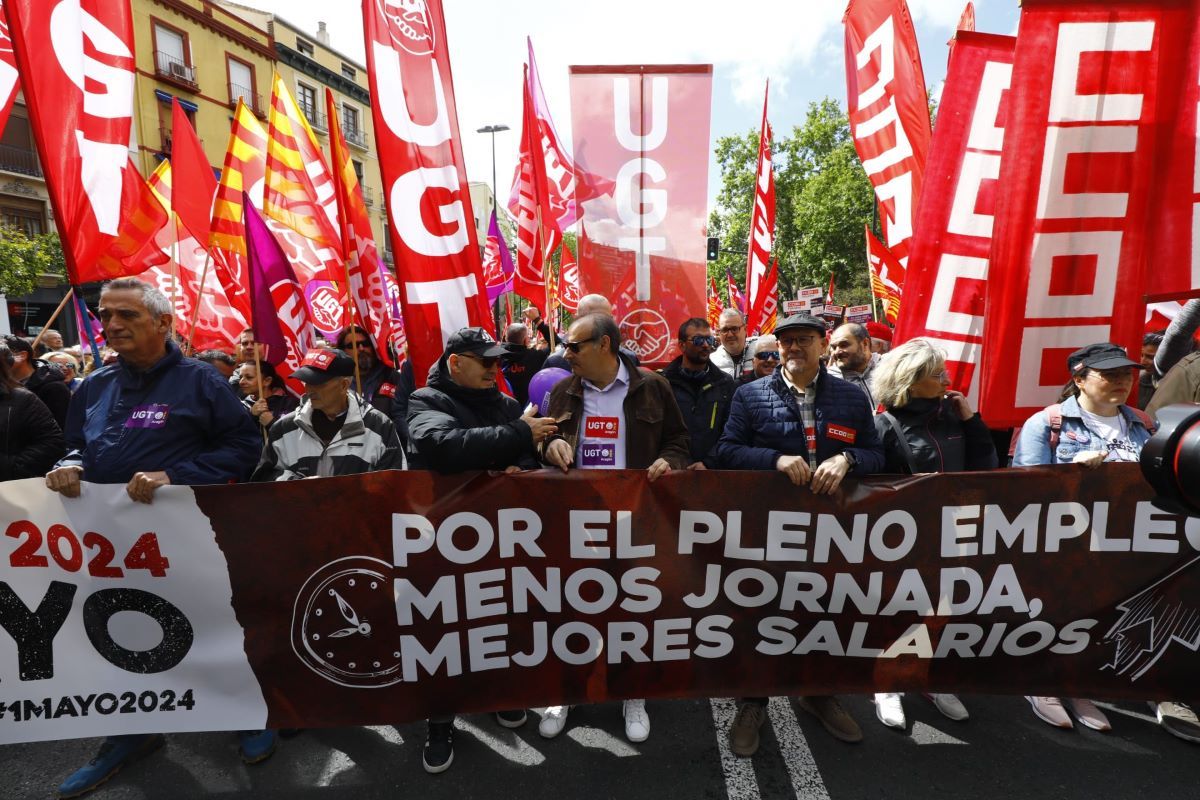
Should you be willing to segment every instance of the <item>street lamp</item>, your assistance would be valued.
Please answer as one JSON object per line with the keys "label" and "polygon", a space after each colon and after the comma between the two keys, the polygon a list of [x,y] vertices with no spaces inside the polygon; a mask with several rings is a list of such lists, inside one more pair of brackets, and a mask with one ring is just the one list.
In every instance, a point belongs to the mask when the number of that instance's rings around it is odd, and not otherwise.
{"label": "street lamp", "polygon": [[[495,133],[511,130],[508,126],[501,124],[495,124],[485,126],[477,129],[477,133],[485,133],[491,135],[492,161],[492,169],[493,213],[496,214],[496,210],[498,205],[496,183]],[[500,324],[500,298],[497,297],[494,313],[497,333],[501,333]]]}
{"label": "street lamp", "polygon": [[492,174],[493,204],[494,209],[498,204],[496,190],[496,173],[495,150],[495,133],[511,130],[507,125],[500,124],[488,125],[477,129],[477,133],[483,133],[490,134],[491,138],[492,156]]}

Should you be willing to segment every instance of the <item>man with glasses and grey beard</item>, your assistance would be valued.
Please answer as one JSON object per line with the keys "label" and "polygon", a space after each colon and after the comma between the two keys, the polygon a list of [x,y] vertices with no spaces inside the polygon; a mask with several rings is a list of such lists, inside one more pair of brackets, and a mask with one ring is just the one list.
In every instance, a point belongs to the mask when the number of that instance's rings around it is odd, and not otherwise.
{"label": "man with glasses and grey beard", "polygon": [[723,431],[737,383],[708,359],[716,345],[709,323],[704,318],[690,318],[682,323],[678,332],[678,345],[682,354],[659,372],[671,385],[677,403],[687,425],[690,437],[691,469],[707,469],[717,467],[712,452]]}
{"label": "man with glasses and grey beard", "polygon": [[753,353],[754,364],[752,372],[742,377],[740,383],[748,383],[772,375],[780,362],[780,355],[778,342],[774,334],[766,334],[757,338],[751,348]]}

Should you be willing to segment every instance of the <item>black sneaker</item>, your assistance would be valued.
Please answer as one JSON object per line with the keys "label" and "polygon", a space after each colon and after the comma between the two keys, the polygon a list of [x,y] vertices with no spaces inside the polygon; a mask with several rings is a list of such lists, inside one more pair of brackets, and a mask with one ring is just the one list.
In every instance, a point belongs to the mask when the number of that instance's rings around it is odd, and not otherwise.
{"label": "black sneaker", "polygon": [[496,721],[502,726],[506,728],[513,729],[523,726],[527,720],[527,711],[523,709],[500,711],[495,713]]}
{"label": "black sneaker", "polygon": [[453,762],[453,742],[454,736],[453,723],[449,722],[436,723],[431,721],[428,725],[428,737],[423,750],[423,767],[427,773],[436,774],[446,771]]}

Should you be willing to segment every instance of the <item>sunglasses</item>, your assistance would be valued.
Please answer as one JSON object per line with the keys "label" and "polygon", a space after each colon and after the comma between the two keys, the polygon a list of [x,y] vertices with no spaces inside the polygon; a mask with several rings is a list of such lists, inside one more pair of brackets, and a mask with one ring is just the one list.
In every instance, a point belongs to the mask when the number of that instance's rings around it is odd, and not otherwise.
{"label": "sunglasses", "polygon": [[715,337],[710,335],[706,336],[702,335],[694,335],[690,337],[690,342],[693,346],[700,347],[707,346],[711,348],[715,347],[716,341]]}
{"label": "sunglasses", "polygon": [[578,354],[582,345],[591,342],[596,341],[596,337],[593,337],[575,342],[563,342],[565,348],[574,354]]}
{"label": "sunglasses", "polygon": [[780,353],[777,351],[762,351],[757,353],[756,353],[754,357],[759,360],[780,361]]}
{"label": "sunglasses", "polygon": [[459,357],[466,357],[472,360],[479,362],[483,368],[488,369],[495,367],[499,363],[500,359],[498,356],[491,356],[485,357],[467,353],[461,353]]}
{"label": "sunglasses", "polygon": [[808,337],[778,337],[778,343],[781,348],[808,347],[813,345],[820,341],[821,337],[812,336]]}

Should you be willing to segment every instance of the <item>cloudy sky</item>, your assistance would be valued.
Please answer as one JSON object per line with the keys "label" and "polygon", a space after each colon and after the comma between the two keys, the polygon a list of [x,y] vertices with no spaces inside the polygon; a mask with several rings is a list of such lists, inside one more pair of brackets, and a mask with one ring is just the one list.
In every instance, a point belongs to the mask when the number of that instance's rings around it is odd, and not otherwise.
{"label": "cloudy sky", "polygon": [[[570,118],[567,66],[575,64],[712,63],[714,67],[712,138],[758,128],[765,80],[771,78],[770,120],[779,134],[802,122],[808,103],[829,94],[844,104],[845,84],[841,20],[845,0],[608,0],[604,2],[565,3],[560,0],[443,0],[460,124],[469,180],[491,182],[492,170],[490,136],[474,132],[488,124],[506,124],[514,130],[496,135],[496,170],[501,198],[506,197],[516,161],[521,111],[521,74],[526,52],[525,37],[531,36],[543,84],[559,133],[569,138]],[[335,48],[363,63],[363,33],[358,3],[353,0],[239,0],[245,4],[270,10],[304,29],[316,31],[318,21],[326,21]],[[947,44],[966,0],[908,0],[917,30],[927,84],[935,90],[945,76]],[[1017,0],[976,0],[978,30],[1006,34],[1015,34],[1019,12]],[[717,188],[716,166],[710,163],[710,198]]]}

